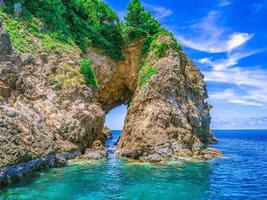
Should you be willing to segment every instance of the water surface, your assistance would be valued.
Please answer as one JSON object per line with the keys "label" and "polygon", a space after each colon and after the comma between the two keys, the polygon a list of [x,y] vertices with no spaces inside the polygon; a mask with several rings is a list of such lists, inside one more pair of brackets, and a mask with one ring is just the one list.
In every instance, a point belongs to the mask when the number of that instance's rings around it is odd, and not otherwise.
{"label": "water surface", "polygon": [[215,135],[218,137],[219,141],[215,146],[223,151],[225,157],[210,162],[190,163],[180,163],[170,166],[145,165],[114,158],[112,153],[114,149],[113,143],[115,143],[121,131],[112,131],[115,136],[113,140],[106,142],[109,147],[109,159],[103,162],[87,165],[72,165],[67,167],[50,169],[45,172],[37,172],[32,176],[25,179],[20,183],[6,190],[0,192],[0,199],[15,200],[25,199],[48,200],[97,200],[111,200],[116,199],[143,200],[161,199],[159,200],[185,199],[267,199],[267,131],[241,131],[215,131]]}

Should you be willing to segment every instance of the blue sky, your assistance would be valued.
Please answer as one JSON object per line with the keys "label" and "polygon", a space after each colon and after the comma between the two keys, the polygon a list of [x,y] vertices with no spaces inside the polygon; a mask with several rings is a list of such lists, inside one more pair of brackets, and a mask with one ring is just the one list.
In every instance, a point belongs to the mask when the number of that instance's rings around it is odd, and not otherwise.
{"label": "blue sky", "polygon": [[[165,27],[174,33],[178,41],[182,44],[187,55],[197,64],[204,74],[207,82],[209,95],[208,102],[214,106],[212,112],[212,129],[267,129],[267,19],[267,0],[169,0],[143,0],[142,2],[146,9],[150,11],[161,23]],[[126,106],[123,106],[110,112],[107,117],[107,125],[113,129],[121,129],[126,111]],[[118,14],[122,18],[126,13],[129,0],[120,1],[116,0],[105,0]]]}

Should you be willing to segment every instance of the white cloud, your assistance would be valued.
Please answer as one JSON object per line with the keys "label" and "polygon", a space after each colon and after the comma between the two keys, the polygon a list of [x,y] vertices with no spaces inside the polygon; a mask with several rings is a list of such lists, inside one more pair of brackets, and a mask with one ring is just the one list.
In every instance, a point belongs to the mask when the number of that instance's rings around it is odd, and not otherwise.
{"label": "white cloud", "polygon": [[[262,69],[257,67],[249,68],[244,68],[237,66],[239,61],[240,60],[247,57],[259,52],[259,50],[252,50],[254,51],[234,52],[228,52],[226,59],[221,59],[213,60],[210,58],[201,58],[198,62],[212,67],[211,71],[204,71],[206,81],[215,83],[230,84],[229,88],[225,90],[220,92],[210,93],[210,99],[212,100],[231,103],[250,106],[267,106],[267,87],[265,86],[267,81],[267,70]],[[232,85],[236,86],[235,90]]]}
{"label": "white cloud", "polygon": [[210,95],[210,98],[214,100],[224,101],[225,102],[237,104],[248,106],[258,106],[260,107],[265,106],[261,102],[254,98],[252,100],[250,96],[245,97],[237,94],[232,90],[231,89],[227,89],[225,90],[220,92],[216,92]]}
{"label": "white cloud", "polygon": [[[199,38],[186,39],[185,37],[181,36],[178,35],[177,38],[184,46],[197,50],[206,52],[211,53],[219,53],[231,51],[236,48],[242,45],[252,38],[255,34],[241,33],[234,33],[230,35],[228,35],[225,39],[222,35],[224,34],[219,34],[218,31],[213,34],[212,33],[211,28],[210,26],[210,30],[205,30],[206,33],[201,35],[201,31],[198,33],[200,33]],[[219,35],[216,37],[214,36]]]}
{"label": "white cloud", "polygon": [[203,58],[198,60],[198,62],[202,64],[206,64],[212,67],[214,69],[212,70],[219,71],[225,69],[229,67],[236,66],[234,65],[238,64],[238,61],[242,59],[250,56],[255,54],[259,52],[258,50],[253,50],[255,51],[237,52],[233,53],[231,52],[227,53],[227,58],[223,59],[218,59],[214,61],[213,62],[211,58]]}
{"label": "white cloud", "polygon": [[227,120],[222,120],[219,118],[217,118],[215,117],[212,122],[212,127],[216,129],[255,129],[266,129],[267,127],[267,116],[263,117],[259,117],[255,118],[256,117],[252,117],[245,119],[238,118]]}
{"label": "white cloud", "polygon": [[158,20],[164,19],[165,18],[173,14],[173,11],[167,8],[161,6],[157,6],[146,3],[143,3],[144,7],[149,10],[153,13],[155,18]]}
{"label": "white cloud", "polygon": [[239,32],[229,33],[229,30],[220,24],[219,23],[221,16],[218,11],[210,11],[207,16],[206,16],[194,23],[188,26],[188,29],[191,36],[185,37],[181,35],[177,34],[177,39],[185,46],[193,49],[210,53],[217,53],[228,52],[242,45],[252,38],[254,34]]}
{"label": "white cloud", "polygon": [[[229,27],[224,27],[220,22],[221,16],[220,12],[212,10],[206,16],[188,26],[188,31],[182,32],[187,35],[185,37],[178,34],[177,38],[183,45],[193,49],[210,53],[210,57],[205,57],[198,60],[199,63],[210,67],[208,71],[204,71],[206,81],[209,82],[223,84],[226,89],[222,91],[218,92],[209,91],[210,99],[214,101],[226,102],[246,106],[254,106],[267,107],[267,87],[265,87],[267,80],[267,71],[258,67],[250,68],[246,67],[246,68],[238,66],[240,60],[260,52],[257,50],[245,50],[242,45],[253,38],[254,34],[253,33],[237,32],[230,31]],[[212,53],[225,53],[224,59],[220,54],[220,58],[214,59]],[[230,1],[219,1],[221,2],[220,6],[225,6],[230,4]]]}
{"label": "white cloud", "polygon": [[258,70],[251,69],[245,70],[239,67],[234,67],[234,68],[218,71],[213,70],[209,72],[204,72],[206,81],[211,82],[223,83],[232,84],[238,86],[239,88],[238,90],[233,88],[229,89],[229,88],[223,91],[219,92],[210,93],[210,99],[212,100],[233,103],[242,105],[259,106],[267,106],[267,89],[266,85],[267,79],[267,71],[258,69]]}
{"label": "white cloud", "polygon": [[227,6],[231,4],[230,0],[220,0],[218,5],[219,7],[223,7]]}
{"label": "white cloud", "polygon": [[230,51],[237,47],[238,47],[246,42],[251,39],[254,35],[255,34],[241,33],[235,33],[230,36],[230,39],[227,43],[227,47],[229,52]]}

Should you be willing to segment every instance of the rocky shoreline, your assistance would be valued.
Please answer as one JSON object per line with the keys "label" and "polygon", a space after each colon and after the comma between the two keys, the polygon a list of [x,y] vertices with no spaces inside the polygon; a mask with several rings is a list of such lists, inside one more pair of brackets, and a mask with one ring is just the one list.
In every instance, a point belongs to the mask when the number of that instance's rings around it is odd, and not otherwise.
{"label": "rocky shoreline", "polygon": [[66,166],[67,164],[67,160],[73,159],[81,155],[82,154],[78,151],[74,151],[76,152],[71,152],[60,154],[54,155],[50,155],[34,160],[33,160],[15,165],[10,166],[0,169],[0,187],[2,187],[7,186],[18,181],[26,175],[36,170],[45,168],[54,167],[59,167]]}
{"label": "rocky shoreline", "polygon": [[[206,102],[208,95],[203,75],[197,67],[182,51],[168,33],[163,33],[156,38],[147,56],[143,57],[141,50],[144,42],[140,39],[135,41],[124,50],[125,59],[118,62],[98,49],[92,47],[83,56],[78,49],[60,54],[49,52],[38,52],[18,53],[13,47],[8,33],[0,21],[0,185],[6,185],[18,179],[31,171],[44,167],[64,166],[67,160],[77,157],[81,159],[102,160],[107,159],[107,151],[105,147],[105,140],[112,137],[111,132],[104,127],[106,114],[119,105],[128,104],[128,109],[123,132],[117,144],[116,156],[147,162],[158,163],[183,158],[206,160],[222,156],[221,151],[206,146],[216,141],[210,129],[210,109],[213,107]],[[82,59],[87,59],[98,83],[97,89],[85,84],[84,78],[81,72],[81,65],[78,61]],[[140,61],[144,62],[140,69]],[[163,45],[165,50],[161,53]]]}

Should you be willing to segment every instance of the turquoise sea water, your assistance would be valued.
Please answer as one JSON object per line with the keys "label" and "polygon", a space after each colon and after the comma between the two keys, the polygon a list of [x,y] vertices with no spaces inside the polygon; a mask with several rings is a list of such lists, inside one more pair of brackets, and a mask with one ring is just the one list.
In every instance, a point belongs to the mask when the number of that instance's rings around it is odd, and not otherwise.
{"label": "turquoise sea water", "polygon": [[114,158],[112,152],[114,149],[113,144],[119,136],[120,131],[113,131],[115,138],[108,142],[109,148],[109,158],[106,162],[84,165],[72,165],[67,167],[50,169],[44,172],[36,172],[33,176],[29,177],[22,182],[8,189],[0,191],[0,199],[15,200],[25,199],[42,200],[48,200],[52,199],[59,200],[111,200],[116,199],[143,200],[147,200],[198,199],[267,199],[267,131],[215,131],[215,135],[218,137],[219,141],[215,146],[224,152],[225,157],[210,162],[192,163],[180,163],[170,166],[148,165],[143,165]]}

